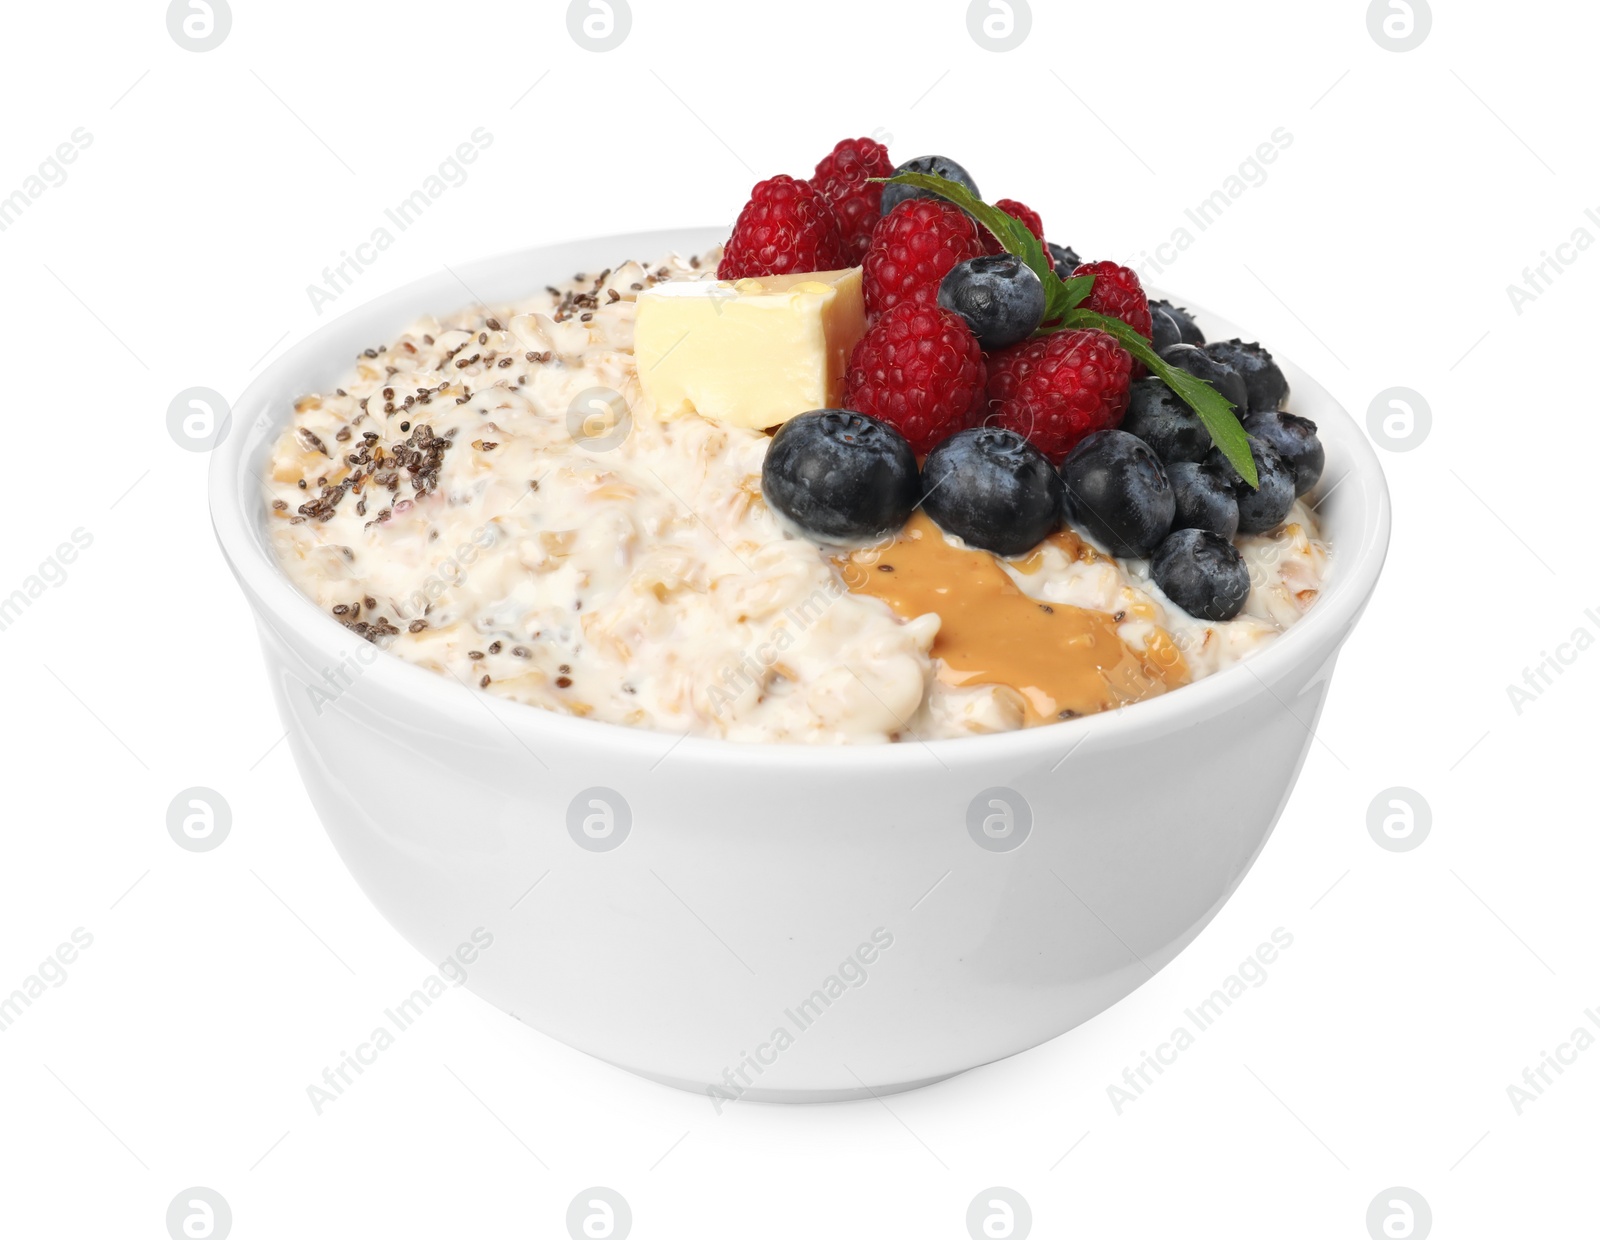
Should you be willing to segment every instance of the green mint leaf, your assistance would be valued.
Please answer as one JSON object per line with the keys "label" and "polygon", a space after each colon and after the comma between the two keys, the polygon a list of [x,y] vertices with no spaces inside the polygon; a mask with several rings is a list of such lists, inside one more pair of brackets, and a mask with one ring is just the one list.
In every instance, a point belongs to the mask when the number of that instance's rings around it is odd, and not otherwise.
{"label": "green mint leaf", "polygon": [[976,197],[961,184],[933,174],[904,172],[889,178],[873,178],[887,183],[903,184],[934,193],[964,210],[992,235],[1007,252],[1021,259],[1040,278],[1046,293],[1046,306],[1043,323],[1051,323],[1065,315],[1087,296],[1093,277],[1083,277],[1089,283],[1076,295],[1053,270],[1043,245],[1020,220]]}
{"label": "green mint leaf", "polygon": [[1120,320],[1082,309],[1073,309],[1061,324],[1065,328],[1095,328],[1113,336],[1130,353],[1183,399],[1195,412],[1210,435],[1214,444],[1252,488],[1259,487],[1259,479],[1246,434],[1230,402],[1210,384],[1164,361],[1154,350],[1149,340]]}
{"label": "green mint leaf", "polygon": [[1064,278],[1056,277],[1058,282],[1062,285],[1065,292],[1067,309],[1075,309],[1091,294],[1095,278],[1091,275]]}

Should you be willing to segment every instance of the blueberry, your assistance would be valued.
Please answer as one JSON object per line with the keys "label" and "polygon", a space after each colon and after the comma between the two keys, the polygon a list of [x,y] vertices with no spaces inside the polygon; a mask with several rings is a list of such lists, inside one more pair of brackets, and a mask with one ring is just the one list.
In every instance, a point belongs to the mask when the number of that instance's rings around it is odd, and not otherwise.
{"label": "blueberry", "polygon": [[1060,470],[1066,490],[1066,510],[1075,522],[1118,556],[1146,558],[1168,532],[1175,514],[1175,497],[1160,460],[1145,442],[1122,430],[1102,430],[1085,437],[1065,458]]}
{"label": "blueberry", "polygon": [[1019,258],[1009,253],[963,260],[950,270],[942,280],[937,299],[940,306],[966,319],[984,352],[992,352],[1025,339],[1038,328],[1046,308],[1045,290],[1038,276]]}
{"label": "blueberry", "polygon": [[1241,415],[1247,410],[1248,394],[1243,379],[1230,367],[1216,360],[1196,345],[1178,344],[1160,352],[1160,356],[1171,365],[1209,383],[1233,404],[1237,413]]}
{"label": "blueberry", "polygon": [[1192,528],[1208,531],[1230,541],[1237,532],[1239,523],[1239,506],[1233,487],[1222,472],[1209,464],[1185,461],[1167,465],[1168,477],[1174,492],[1175,504],[1174,530]]}
{"label": "blueberry", "polygon": [[940,527],[971,545],[1005,556],[1020,555],[1034,548],[1061,523],[1062,482],[1044,454],[1012,430],[986,426],[960,431],[937,446],[927,457],[923,467],[924,509]]}
{"label": "blueberry", "polygon": [[1075,269],[1082,264],[1082,260],[1070,246],[1061,246],[1051,243],[1046,243],[1047,248],[1054,260],[1056,274],[1064,279],[1070,277]]}
{"label": "blueberry", "polygon": [[1152,346],[1158,353],[1167,348],[1183,342],[1178,325],[1168,312],[1156,306],[1151,306],[1152,326]]}
{"label": "blueberry", "polygon": [[1262,533],[1276,528],[1288,514],[1295,500],[1295,477],[1291,465],[1268,442],[1251,437],[1250,450],[1257,468],[1259,487],[1251,488],[1219,451],[1215,450],[1207,457],[1208,463],[1220,471],[1233,488],[1239,506],[1239,532],[1246,534]]}
{"label": "blueberry", "polygon": [[1171,302],[1164,300],[1155,300],[1148,302],[1152,311],[1159,309],[1167,313],[1178,327],[1183,343],[1201,345],[1205,343],[1204,334],[1186,309],[1174,306]]}
{"label": "blueberry", "polygon": [[1158,377],[1148,376],[1131,384],[1128,406],[1120,428],[1145,441],[1168,466],[1180,461],[1202,461],[1212,446],[1211,436],[1190,406]]}
{"label": "blueberry", "polygon": [[1316,425],[1308,419],[1289,413],[1274,410],[1248,414],[1242,423],[1247,433],[1271,445],[1287,461],[1294,473],[1296,497],[1304,495],[1313,489],[1323,473],[1326,454],[1318,436]]}
{"label": "blueberry", "polygon": [[826,409],[801,414],[784,423],[772,438],[763,463],[762,487],[767,503],[806,532],[826,541],[862,541],[900,528],[919,500],[920,486],[916,458],[908,442],[890,426],[866,415],[846,410]]}
{"label": "blueberry", "polygon": [[[894,175],[904,172],[915,172],[936,175],[963,185],[973,196],[981,198],[981,194],[972,178],[962,166],[943,156],[931,155],[914,158],[903,162],[894,169]],[[881,215],[887,215],[901,202],[915,198],[940,197],[929,191],[903,184],[886,184],[883,188],[881,203]]]}
{"label": "blueberry", "polygon": [[1289,394],[1289,386],[1286,378],[1267,350],[1257,343],[1247,343],[1236,339],[1213,342],[1205,346],[1204,351],[1218,361],[1236,371],[1244,382],[1248,395],[1248,409],[1253,412],[1281,409]]}
{"label": "blueberry", "polygon": [[1194,617],[1217,622],[1231,620],[1241,612],[1250,592],[1250,575],[1241,553],[1231,542],[1209,531],[1190,528],[1175,531],[1162,542],[1151,564],[1151,577],[1172,602]]}

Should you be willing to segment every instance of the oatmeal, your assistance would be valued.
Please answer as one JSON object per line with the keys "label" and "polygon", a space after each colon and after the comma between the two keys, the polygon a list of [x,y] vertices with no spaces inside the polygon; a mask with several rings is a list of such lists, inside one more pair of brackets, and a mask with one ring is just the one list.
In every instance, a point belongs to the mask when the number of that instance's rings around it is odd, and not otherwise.
{"label": "oatmeal", "polygon": [[[637,297],[658,282],[710,278],[716,257],[619,266],[510,305],[421,320],[357,358],[339,389],[301,398],[263,479],[274,551],[291,581],[325,613],[396,656],[482,691],[555,712],[671,732],[746,741],[837,743],[927,739],[1005,730],[1121,705],[1217,672],[1274,639],[1313,605],[1329,566],[1307,495],[1274,530],[1236,539],[1251,574],[1250,594],[1237,618],[1211,623],[1181,611],[1152,582],[1146,560],[1114,558],[1066,528],[1023,557],[1001,558],[961,547],[920,514],[895,537],[853,552],[802,538],[763,499],[762,470],[771,435],[688,412],[662,421],[642,387],[632,353]],[[942,626],[929,565],[959,563],[971,581]],[[987,646],[980,598],[992,598],[995,614],[1027,614],[1005,647]],[[1054,648],[1045,675],[1032,673],[1029,659]]]}

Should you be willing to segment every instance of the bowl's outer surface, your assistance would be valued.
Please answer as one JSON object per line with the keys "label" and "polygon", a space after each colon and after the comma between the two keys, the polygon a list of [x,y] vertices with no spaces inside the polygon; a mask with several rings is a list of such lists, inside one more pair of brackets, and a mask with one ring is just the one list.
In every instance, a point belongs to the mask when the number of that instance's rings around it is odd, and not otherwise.
{"label": "bowl's outer surface", "polygon": [[[260,471],[294,398],[335,383],[362,348],[384,341],[413,316],[462,304],[462,282],[493,303],[609,262],[706,248],[719,234],[695,229],[550,246],[469,266],[400,290],[332,323],[277,361],[237,402],[231,438],[213,453],[211,509],[221,545],[254,610],[289,741],[314,805],[346,863],[379,909],[423,954],[440,961],[481,927],[494,941],[471,966],[469,987],[540,1031],[623,1067],[684,1086],[773,1099],[819,1099],[893,1090],[969,1068],[1038,1044],[1105,1010],[1174,957],[1222,906],[1265,843],[1307,754],[1338,651],[1371,593],[1387,546],[1390,507],[1381,471],[1364,435],[1324,390],[1288,363],[1292,407],[1320,424],[1329,459],[1322,513],[1336,556],[1325,595],[1294,630],[1246,663],[1170,695],[1104,716],[1003,736],[861,748],[739,745],[570,719],[496,699],[378,652],[317,610],[277,569],[266,546]],[[1028,838],[1008,852],[982,848],[969,831],[969,806],[985,817],[995,787],[1020,792],[1033,818]],[[568,831],[570,809],[585,817],[595,787],[625,798],[632,826],[620,847],[589,852]],[[1233,329],[1202,313],[1208,336]]]}

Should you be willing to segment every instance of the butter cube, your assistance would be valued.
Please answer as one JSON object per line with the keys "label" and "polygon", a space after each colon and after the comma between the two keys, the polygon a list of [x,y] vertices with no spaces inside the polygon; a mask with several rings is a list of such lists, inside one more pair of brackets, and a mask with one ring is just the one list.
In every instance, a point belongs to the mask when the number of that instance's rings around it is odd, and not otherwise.
{"label": "butter cube", "polygon": [[808,410],[835,406],[841,397],[849,356],[866,327],[860,268],[748,278],[736,281],[670,281],[641,292],[637,300],[634,349],[640,383],[658,418],[669,419],[692,411],[722,423],[756,429],[770,428]]}

